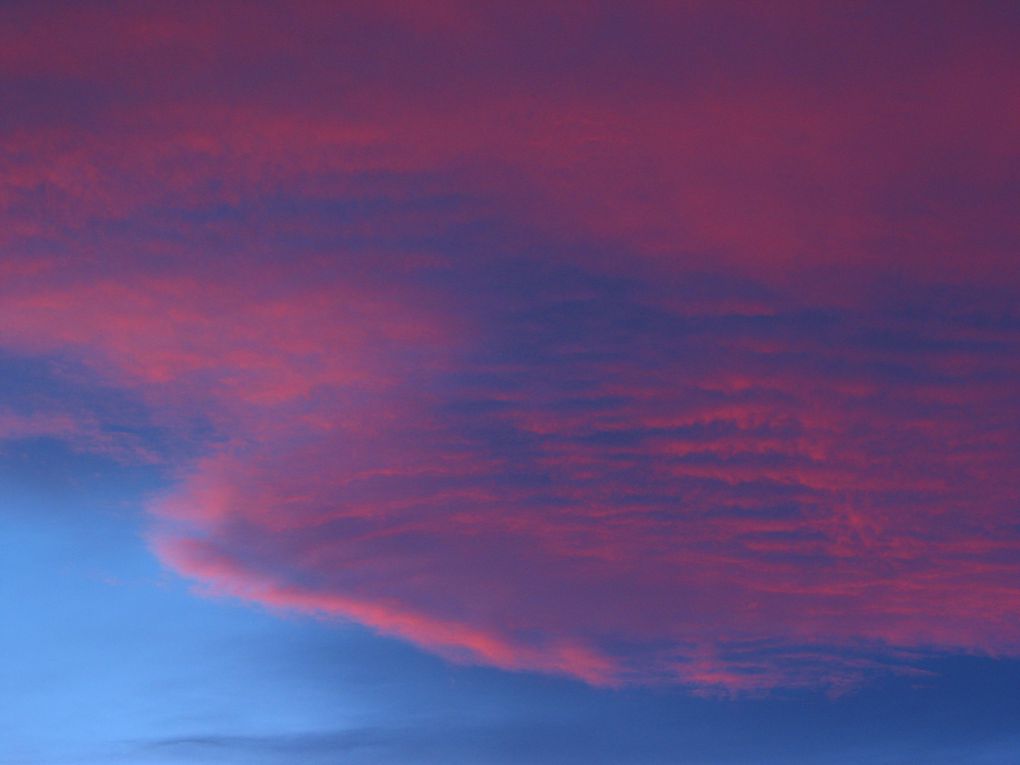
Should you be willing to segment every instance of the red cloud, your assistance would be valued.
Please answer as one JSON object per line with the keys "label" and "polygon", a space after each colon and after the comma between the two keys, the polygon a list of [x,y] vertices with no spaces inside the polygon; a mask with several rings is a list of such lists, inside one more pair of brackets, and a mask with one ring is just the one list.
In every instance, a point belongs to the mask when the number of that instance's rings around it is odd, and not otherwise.
{"label": "red cloud", "polygon": [[[784,684],[844,686],[919,649],[1020,652],[1017,400],[1016,215],[1017,60],[993,12],[929,8],[931,26],[891,39],[905,12],[877,7],[854,17],[795,3],[768,14],[737,6],[655,4],[612,12],[570,2],[546,12],[502,4],[295,4],[287,14],[249,3],[157,9],[8,10],[0,44],[14,102],[1,123],[0,239],[10,256],[0,267],[0,345],[19,353],[73,355],[104,380],[134,391],[169,423],[200,420],[215,434],[154,509],[154,547],[169,565],[213,589],[273,606],[353,619],[459,660],[572,675],[596,683],[675,681],[745,690]],[[55,432],[71,424],[10,415],[10,432]]]}

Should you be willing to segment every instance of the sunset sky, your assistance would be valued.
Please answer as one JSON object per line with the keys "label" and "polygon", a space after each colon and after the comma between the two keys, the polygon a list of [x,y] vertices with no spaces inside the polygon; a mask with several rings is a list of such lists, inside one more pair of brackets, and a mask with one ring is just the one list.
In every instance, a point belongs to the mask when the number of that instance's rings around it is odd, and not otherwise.
{"label": "sunset sky", "polygon": [[66,1],[0,1],[0,545],[0,765],[1016,765],[1020,751],[1020,8],[1013,2],[636,0]]}

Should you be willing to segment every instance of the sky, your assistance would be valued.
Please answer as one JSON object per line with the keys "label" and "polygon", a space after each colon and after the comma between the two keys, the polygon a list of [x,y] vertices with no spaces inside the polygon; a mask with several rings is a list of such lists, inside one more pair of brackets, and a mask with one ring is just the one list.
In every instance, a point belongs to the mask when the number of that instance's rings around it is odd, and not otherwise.
{"label": "sky", "polygon": [[208,2],[0,1],[0,603],[0,765],[503,765],[909,765],[1007,765],[1020,761],[1020,37],[1020,10],[1011,2],[790,2],[257,0]]}

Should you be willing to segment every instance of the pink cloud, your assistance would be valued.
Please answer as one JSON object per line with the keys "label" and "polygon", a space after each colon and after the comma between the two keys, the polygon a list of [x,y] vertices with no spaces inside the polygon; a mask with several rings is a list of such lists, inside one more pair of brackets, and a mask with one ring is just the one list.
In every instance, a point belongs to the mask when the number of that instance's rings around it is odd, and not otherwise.
{"label": "pink cloud", "polygon": [[[852,20],[810,4],[788,4],[765,19],[753,7],[660,3],[612,15],[569,2],[554,12],[452,2],[417,8],[391,3],[297,4],[286,18],[261,4],[135,8],[117,16],[86,7],[43,19],[30,8],[14,11],[25,31],[0,43],[9,76],[48,83],[0,126],[6,148],[0,191],[0,344],[13,353],[76,357],[99,379],[133,392],[168,424],[200,417],[215,434],[153,508],[153,547],[167,564],[211,592],[362,623],[457,660],[570,675],[595,683],[674,682],[746,692],[783,684],[847,687],[873,671],[904,671],[913,650],[1020,652],[1017,427],[1016,219],[1001,190],[1016,181],[1017,53],[996,32],[975,48],[969,33],[995,20],[936,8],[961,34],[894,44],[895,9]],[[80,437],[79,419],[8,412],[0,434]]]}

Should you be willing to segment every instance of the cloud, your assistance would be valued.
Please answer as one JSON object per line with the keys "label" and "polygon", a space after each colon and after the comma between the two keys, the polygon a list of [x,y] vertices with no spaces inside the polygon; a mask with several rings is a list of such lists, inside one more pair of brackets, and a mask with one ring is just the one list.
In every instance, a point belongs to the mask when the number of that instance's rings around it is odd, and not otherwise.
{"label": "cloud", "polygon": [[248,736],[240,735],[202,735],[172,738],[148,742],[138,748],[144,757],[159,759],[165,754],[184,759],[196,758],[200,761],[216,760],[229,762],[241,759],[246,762],[257,761],[280,761],[284,758],[300,757],[304,762],[333,761],[339,755],[356,756],[363,750],[377,751],[380,745],[387,743],[394,737],[394,732],[383,732],[370,729],[358,729],[349,731],[335,732]]}
{"label": "cloud", "polygon": [[[143,4],[116,17],[100,9],[60,10],[55,21],[26,5],[7,9],[28,30],[3,48],[11,94],[34,107],[6,111],[0,217],[8,258],[0,267],[0,344],[13,353],[73,358],[197,440],[198,458],[174,465],[179,480],[152,507],[154,548],[166,563],[212,592],[363,623],[460,661],[570,675],[597,684],[681,682],[705,689],[753,691],[781,685],[846,687],[877,671],[909,671],[911,651],[1020,651],[1016,380],[1020,325],[1010,264],[1019,238],[1002,190],[1013,188],[1015,60],[989,10],[962,18],[941,6],[915,39],[890,41],[903,11],[874,9],[844,29],[838,14],[792,4],[775,18],[710,6],[516,12],[451,2],[428,14],[387,5],[305,3],[285,18],[269,5],[164,10]],[[13,411],[7,431],[73,435],[70,421]],[[964,25],[949,45],[932,45],[952,23]],[[61,45],[39,46],[44,21]],[[101,56],[89,45],[99,38],[117,41]],[[973,32],[986,33],[983,51],[967,44]]]}
{"label": "cloud", "polygon": [[[885,665],[882,647],[1015,651],[1011,578],[1018,544],[1010,513],[1018,492],[1009,472],[1012,425],[1000,419],[1009,409],[1010,361],[988,359],[962,377],[940,371],[982,351],[911,339],[918,350],[886,358],[864,330],[838,322],[814,328],[813,317],[775,317],[754,323],[738,317],[680,318],[662,314],[635,334],[607,340],[590,329],[580,353],[562,347],[565,327],[527,344],[525,364],[509,348],[493,349],[490,360],[443,374],[447,398],[421,402],[416,416],[388,422],[380,414],[371,435],[359,434],[356,450],[343,427],[303,439],[291,450],[275,438],[270,448],[200,463],[181,491],[166,498],[157,513],[195,525],[199,531],[158,537],[164,559],[218,591],[309,612],[348,617],[462,660],[565,673],[599,683],[677,681],[750,690],[777,684],[845,683]],[[646,350],[621,347],[640,338]]]}

